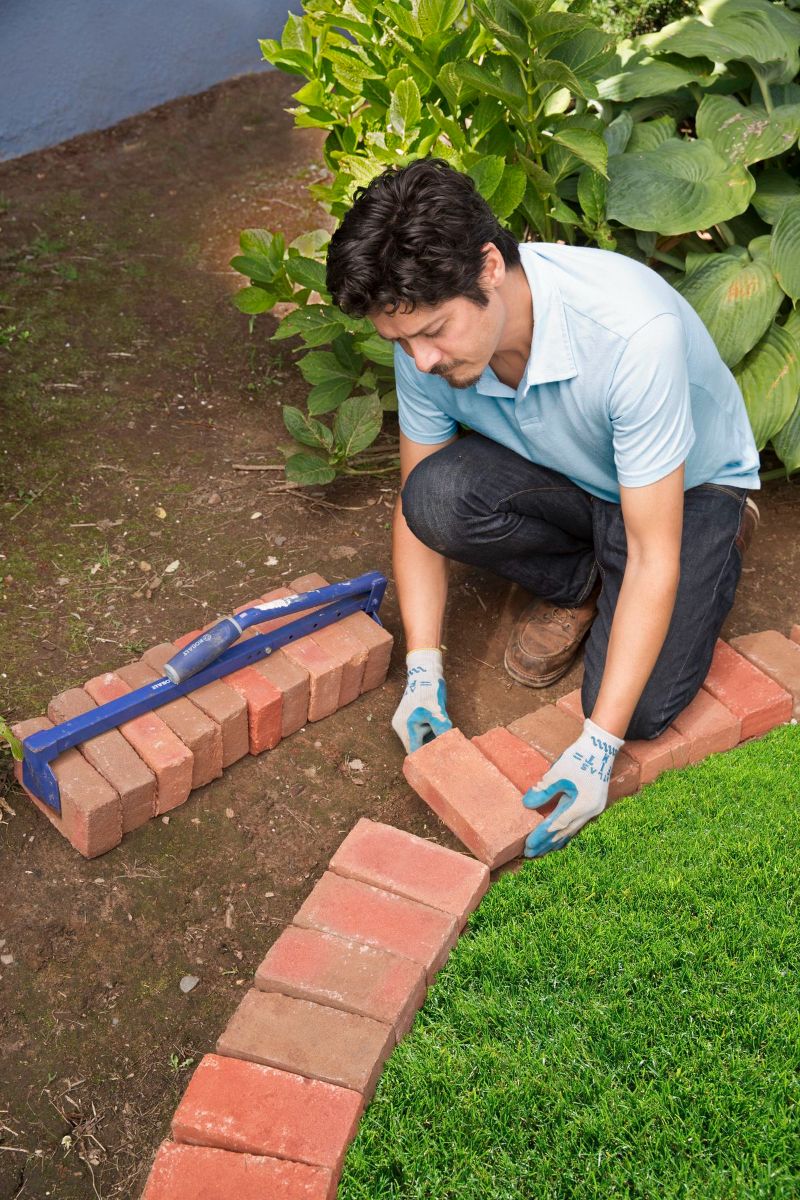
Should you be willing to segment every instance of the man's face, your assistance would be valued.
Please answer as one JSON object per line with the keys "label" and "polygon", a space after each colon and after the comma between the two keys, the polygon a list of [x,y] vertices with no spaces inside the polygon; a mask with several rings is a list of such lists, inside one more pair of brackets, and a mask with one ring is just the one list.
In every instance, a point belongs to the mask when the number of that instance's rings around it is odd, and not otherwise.
{"label": "man's face", "polygon": [[418,307],[412,312],[403,312],[400,308],[393,316],[387,312],[370,314],[370,318],[378,333],[384,338],[399,341],[402,348],[414,360],[418,370],[444,378],[451,387],[465,389],[477,383],[495,351],[499,338],[501,317],[494,293],[490,293],[491,299],[487,308],[483,309],[461,296],[431,307]]}

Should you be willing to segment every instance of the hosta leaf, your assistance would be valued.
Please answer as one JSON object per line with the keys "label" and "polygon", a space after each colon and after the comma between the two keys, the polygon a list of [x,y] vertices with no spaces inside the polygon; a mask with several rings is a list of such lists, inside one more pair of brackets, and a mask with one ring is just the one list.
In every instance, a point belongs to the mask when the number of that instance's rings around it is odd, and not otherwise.
{"label": "hosta leaf", "polygon": [[746,209],[755,188],[755,181],[741,164],[728,164],[708,142],[669,139],[653,151],[620,154],[609,159],[610,180],[607,211],[610,218],[637,229],[650,230],[669,235],[704,229],[739,214]]}
{"label": "hosta leaf", "polygon": [[676,136],[677,130],[677,124],[674,118],[668,115],[663,115],[656,118],[634,124],[627,147],[628,152],[636,152],[656,149],[663,142]]}
{"label": "hosta leaf", "polygon": [[742,391],[756,443],[759,450],[782,429],[792,414],[800,391],[800,347],[791,330],[774,323],[766,335],[734,370],[734,374]]}
{"label": "hosta leaf", "polygon": [[624,152],[628,144],[633,128],[633,120],[628,110],[623,110],[603,131],[603,137],[607,144],[609,157]]}
{"label": "hosta leaf", "polygon": [[[787,474],[800,470],[800,395],[799,393],[794,409],[786,423],[772,439],[773,446],[778,456],[786,468]],[[800,310],[796,309],[791,312],[784,324],[784,328],[794,342],[796,347],[800,347]]]}
{"label": "hosta leaf", "polygon": [[253,286],[242,289],[233,296],[233,304],[242,312],[251,315],[256,315],[269,310],[276,303],[276,297],[268,291],[260,287]]}
{"label": "hosta leaf", "polygon": [[724,362],[730,367],[735,366],[756,344],[770,326],[783,300],[783,294],[777,284],[768,260],[763,256],[751,262],[746,252],[743,256],[718,253],[710,256],[675,286],[698,313],[709,331]]}
{"label": "hosta leaf", "polygon": [[373,442],[380,432],[383,418],[381,404],[376,394],[372,394],[353,397],[345,401],[335,416],[333,433],[337,451],[343,453],[345,458],[350,458],[358,454]]}
{"label": "hosta leaf", "polygon": [[779,106],[770,114],[760,106],[745,107],[731,96],[709,94],[704,97],[697,110],[696,121],[697,136],[711,142],[717,151],[730,160],[747,165],[787,152],[800,134],[800,104]]}
{"label": "hosta leaf", "polygon": [[505,166],[504,160],[499,155],[487,155],[479,160],[468,172],[481,196],[486,200],[490,200],[501,182]]}
{"label": "hosta leaf", "polygon": [[306,446],[317,447],[329,450],[333,447],[333,433],[329,428],[298,408],[285,404],[282,411],[285,426],[292,437],[298,442]]}
{"label": "hosta leaf", "polygon": [[389,109],[389,125],[401,138],[407,138],[409,132],[418,126],[421,116],[421,102],[420,93],[416,83],[412,78],[407,78],[398,82],[393,92]]}
{"label": "hosta leaf", "polygon": [[282,319],[271,340],[281,340],[300,335],[307,346],[313,347],[329,343],[347,327],[340,310],[324,305],[307,305],[298,307],[290,312]]}
{"label": "hosta leaf", "polygon": [[[689,17],[669,24],[658,31],[641,37],[638,42],[650,52],[677,54],[687,57],[704,57],[715,63],[742,62],[752,66],[774,66],[773,81],[781,83],[790,81],[800,68],[796,45],[771,10],[778,9],[778,5],[737,4],[727,1],[713,6],[713,17]],[[704,6],[708,15],[712,10],[712,6]]]}
{"label": "hosta leaf", "polygon": [[766,223],[774,226],[786,205],[800,196],[800,185],[783,170],[769,169],[759,174],[756,189],[752,199],[752,204],[758,214]]}
{"label": "hosta leaf", "polygon": [[322,459],[306,453],[297,453],[288,458],[285,466],[286,476],[289,481],[303,485],[318,485],[330,483],[336,477],[336,470],[330,466]]}
{"label": "hosta leaf", "polygon": [[773,229],[770,251],[771,263],[776,277],[784,292],[795,302],[800,296],[800,199],[795,199],[785,205]]}
{"label": "hosta leaf", "polygon": [[506,166],[499,185],[493,194],[490,202],[492,210],[499,219],[506,219],[516,212],[522,200],[526,190],[527,180],[525,173],[521,167],[516,165]]}
{"label": "hosta leaf", "polygon": [[626,102],[643,97],[651,97],[673,92],[692,83],[707,82],[709,72],[653,58],[640,51],[626,62],[624,69],[597,82],[597,90],[601,99]]}

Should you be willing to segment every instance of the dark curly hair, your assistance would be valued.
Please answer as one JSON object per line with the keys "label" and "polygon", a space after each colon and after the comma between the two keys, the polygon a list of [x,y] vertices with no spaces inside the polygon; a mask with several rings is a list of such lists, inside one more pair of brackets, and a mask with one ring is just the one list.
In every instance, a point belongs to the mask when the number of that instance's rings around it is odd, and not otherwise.
{"label": "dark curly hair", "polygon": [[360,319],[374,312],[397,311],[401,303],[413,311],[419,306],[434,306],[456,297],[465,297],[484,309],[490,300],[479,281],[486,257],[481,248],[491,241],[501,253],[508,269],[521,264],[517,240],[503,228],[469,176],[460,172],[438,157],[419,158],[402,167],[392,166],[354,193],[354,203],[330,239],[326,265],[326,287],[335,305],[348,315]]}

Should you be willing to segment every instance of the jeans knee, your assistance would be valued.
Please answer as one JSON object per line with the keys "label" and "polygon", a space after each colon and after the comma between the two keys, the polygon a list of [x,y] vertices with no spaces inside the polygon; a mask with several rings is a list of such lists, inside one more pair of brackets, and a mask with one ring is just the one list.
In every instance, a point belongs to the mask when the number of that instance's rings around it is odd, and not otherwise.
{"label": "jeans knee", "polygon": [[436,540],[434,527],[430,519],[433,506],[434,493],[432,489],[436,487],[431,466],[433,455],[419,462],[410,472],[401,493],[401,507],[406,523],[413,534],[425,544],[431,547]]}

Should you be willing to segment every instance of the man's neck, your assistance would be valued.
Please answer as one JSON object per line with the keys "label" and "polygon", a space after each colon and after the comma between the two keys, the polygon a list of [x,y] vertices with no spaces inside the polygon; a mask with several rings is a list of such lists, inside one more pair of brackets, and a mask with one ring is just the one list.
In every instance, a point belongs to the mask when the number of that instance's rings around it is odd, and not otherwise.
{"label": "man's neck", "polygon": [[508,272],[498,292],[503,301],[507,316],[499,344],[489,364],[501,381],[516,388],[521,380],[531,352],[534,322],[532,293],[524,269],[520,265]]}

